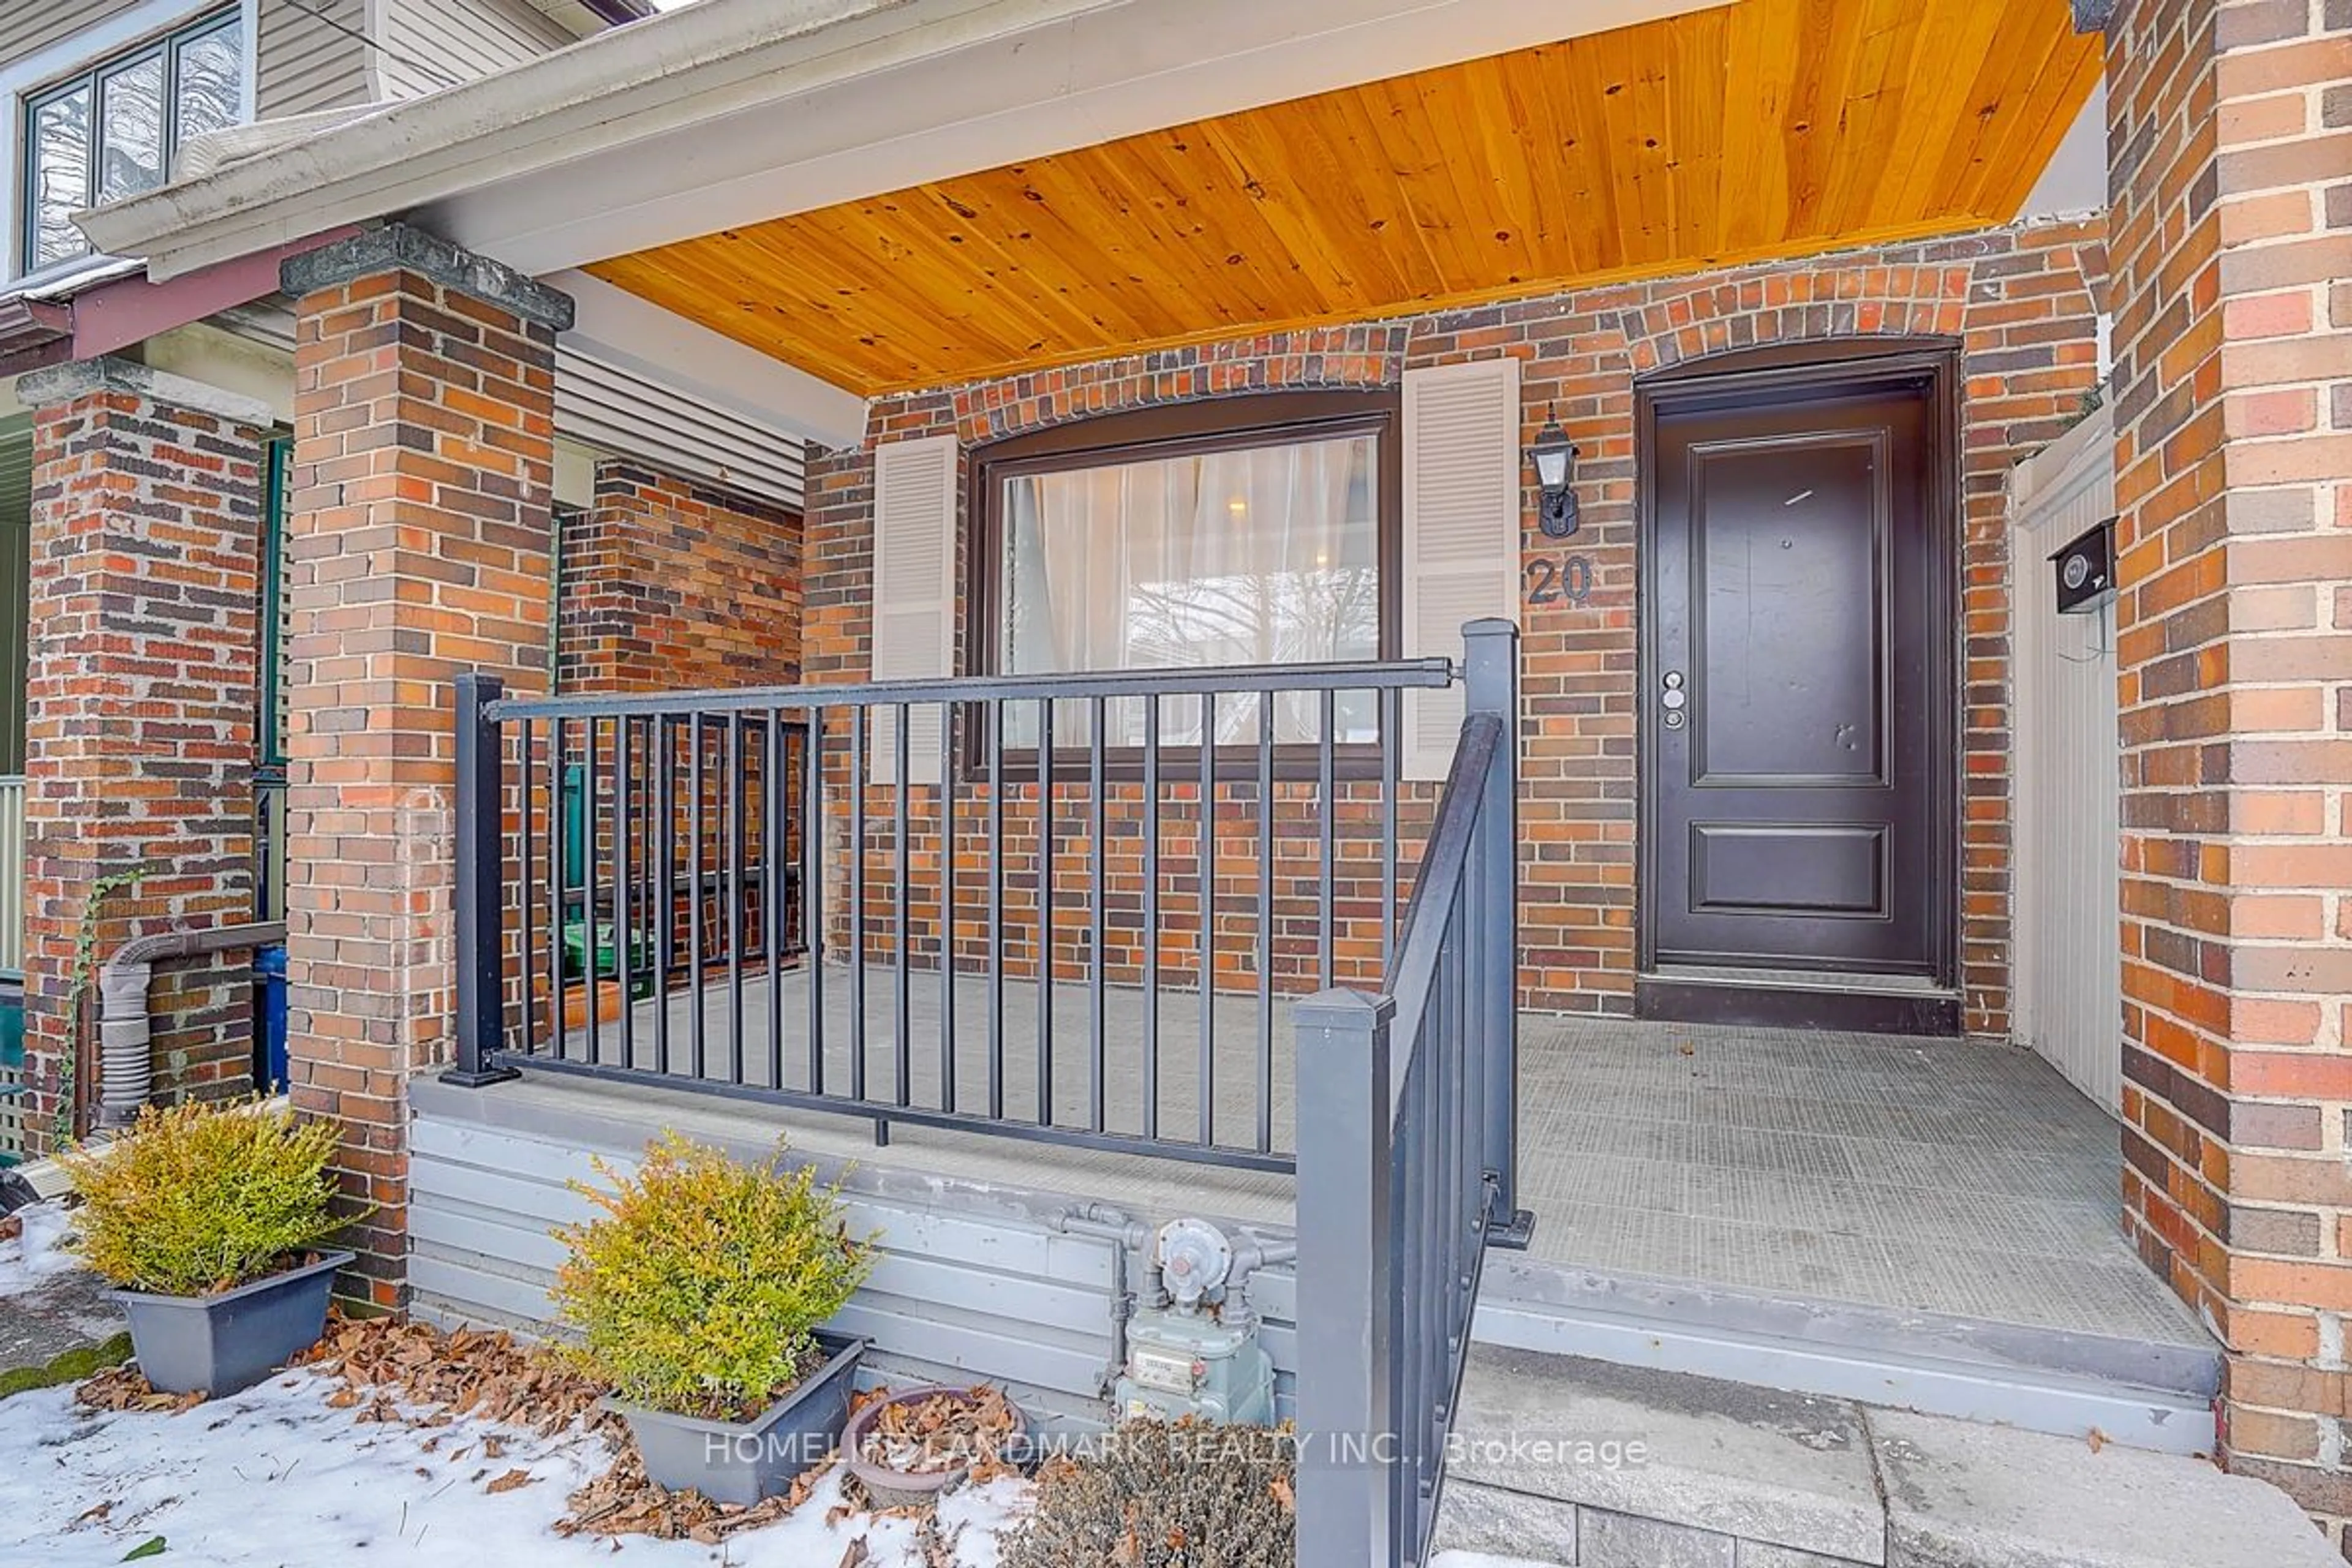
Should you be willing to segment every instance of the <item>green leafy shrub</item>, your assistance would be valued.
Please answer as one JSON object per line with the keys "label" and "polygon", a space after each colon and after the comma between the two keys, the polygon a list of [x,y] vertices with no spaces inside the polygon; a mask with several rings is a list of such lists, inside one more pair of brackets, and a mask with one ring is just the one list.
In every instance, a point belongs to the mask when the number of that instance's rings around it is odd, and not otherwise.
{"label": "green leafy shrub", "polygon": [[328,1169],[339,1142],[331,1122],[297,1122],[288,1110],[268,1110],[252,1104],[190,1104],[144,1110],[133,1127],[103,1149],[79,1148],[61,1160],[81,1203],[74,1216],[80,1251],[93,1270],[117,1286],[167,1295],[201,1295],[232,1288],[275,1273],[351,1222],[329,1213],[335,1186]]}
{"label": "green leafy shrub", "polygon": [[811,1370],[817,1352],[812,1331],[845,1304],[873,1267],[869,1244],[848,1235],[835,1186],[818,1186],[811,1170],[748,1165],[671,1132],[650,1145],[634,1178],[595,1163],[614,1192],[572,1184],[601,1211],[599,1218],[555,1233],[572,1249],[553,1293],[563,1320],[580,1334],[573,1353],[585,1369],[628,1402],[677,1414],[732,1421],[757,1413]]}

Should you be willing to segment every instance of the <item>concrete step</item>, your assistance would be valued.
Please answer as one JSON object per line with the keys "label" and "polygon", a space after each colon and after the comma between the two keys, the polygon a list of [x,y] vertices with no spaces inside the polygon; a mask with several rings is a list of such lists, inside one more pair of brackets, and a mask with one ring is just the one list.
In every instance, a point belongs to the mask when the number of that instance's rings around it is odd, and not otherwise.
{"label": "concrete step", "polygon": [[2216,1445],[2212,1407],[2221,1368],[2217,1342],[2168,1343],[1666,1280],[1496,1254],[1487,1260],[1475,1330],[1481,1342],[1743,1383],[2083,1438],[2096,1431],[2105,1440],[2175,1454],[2210,1453]]}
{"label": "concrete step", "polygon": [[1549,1568],[2324,1568],[2343,1566],[2291,1499],[2263,1482],[2224,1475],[2205,1460],[1594,1361],[1481,1346],[1472,1352],[1438,1522],[1438,1548]]}

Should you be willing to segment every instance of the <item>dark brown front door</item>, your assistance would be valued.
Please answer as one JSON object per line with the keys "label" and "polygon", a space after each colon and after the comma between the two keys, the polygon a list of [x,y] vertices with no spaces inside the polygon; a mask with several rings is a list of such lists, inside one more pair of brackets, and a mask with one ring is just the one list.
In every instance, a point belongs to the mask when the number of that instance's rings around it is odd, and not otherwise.
{"label": "dark brown front door", "polygon": [[[1953,734],[1951,554],[1932,484],[1932,374],[1790,382],[1656,401],[1650,432],[1652,522],[1645,679],[1646,968],[1723,993],[1701,1016],[1870,1024],[1873,1010],[1788,1009],[1790,993],[1930,995],[1948,984],[1954,853],[1948,821]],[[1740,995],[1761,989],[1779,1010],[1743,1007]]]}

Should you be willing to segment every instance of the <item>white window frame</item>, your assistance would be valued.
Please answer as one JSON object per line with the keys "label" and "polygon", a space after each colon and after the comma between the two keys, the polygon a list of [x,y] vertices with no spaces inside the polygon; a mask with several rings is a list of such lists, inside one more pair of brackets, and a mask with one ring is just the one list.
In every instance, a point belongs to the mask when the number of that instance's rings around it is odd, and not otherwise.
{"label": "white window frame", "polygon": [[[0,270],[12,292],[106,265],[113,259],[95,252],[58,261],[31,273],[26,270],[26,200],[23,144],[28,100],[46,88],[90,71],[161,37],[224,9],[222,0],[142,0],[142,4],[16,61],[0,66],[0,201],[8,218],[5,238],[0,238]],[[239,112],[247,123],[255,118],[258,62],[259,0],[236,0],[243,33],[243,89]]]}

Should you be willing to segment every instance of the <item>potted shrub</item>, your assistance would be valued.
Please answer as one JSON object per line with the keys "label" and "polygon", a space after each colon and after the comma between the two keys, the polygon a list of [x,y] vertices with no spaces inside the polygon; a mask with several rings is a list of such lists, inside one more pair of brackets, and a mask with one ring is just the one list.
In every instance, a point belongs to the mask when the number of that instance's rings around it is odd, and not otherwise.
{"label": "potted shrub", "polygon": [[865,1341],[820,1331],[871,1271],[871,1245],[847,1234],[836,1187],[818,1185],[811,1169],[783,1170],[780,1162],[751,1166],[672,1133],[651,1144],[634,1176],[595,1163],[612,1192],[573,1184],[600,1213],[588,1223],[557,1231],[571,1251],[553,1292],[562,1321],[576,1332],[575,1359],[614,1391],[606,1405],[627,1420],[651,1479],[673,1490],[695,1489],[714,1501],[747,1506],[782,1490],[833,1447],[848,1418],[850,1395]]}
{"label": "potted shrub", "polygon": [[102,1147],[70,1150],[61,1161],[81,1202],[74,1215],[80,1252],[125,1311],[139,1367],[150,1384],[163,1393],[226,1394],[257,1383],[322,1334],[333,1275],[352,1255],[320,1250],[320,1243],[350,1222],[329,1212],[335,1188],[329,1168],[339,1141],[331,1122],[297,1123],[289,1111],[251,1104],[192,1104],[144,1110],[132,1128]]}

